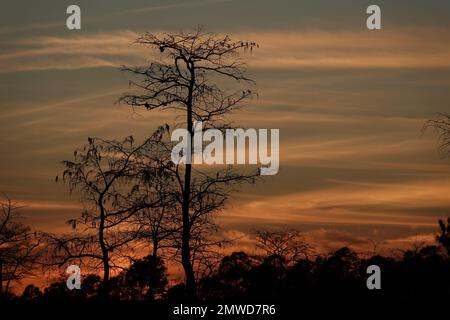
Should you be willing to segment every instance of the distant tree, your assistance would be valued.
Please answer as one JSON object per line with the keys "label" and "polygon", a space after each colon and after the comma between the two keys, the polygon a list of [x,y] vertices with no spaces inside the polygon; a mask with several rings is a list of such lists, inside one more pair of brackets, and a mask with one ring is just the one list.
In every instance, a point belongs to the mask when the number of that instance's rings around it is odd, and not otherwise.
{"label": "distant tree", "polygon": [[111,277],[109,285],[110,291],[109,293],[111,298],[118,300],[128,300],[131,296],[130,290],[128,290],[128,287],[125,282],[125,278],[126,270],[122,270],[122,271],[115,275],[116,276]]}
{"label": "distant tree", "polygon": [[18,210],[24,208],[14,203],[11,199],[4,195],[5,200],[0,203],[1,210],[0,215],[0,297],[8,295],[12,282],[19,281],[23,278],[32,274],[34,264],[39,253],[40,237],[28,227],[20,222],[21,216]]}
{"label": "distant tree", "polygon": [[39,288],[32,284],[26,286],[21,296],[21,299],[28,301],[33,300],[39,300],[42,296],[43,294]]}
{"label": "distant tree", "polygon": [[360,273],[362,261],[358,256],[356,252],[347,247],[343,247],[331,253],[324,257],[320,257],[316,258],[315,277],[317,278],[316,287],[317,291],[323,291],[325,295],[331,294],[332,295],[338,294],[353,295],[357,292],[357,288],[362,288]]}
{"label": "distant tree", "polygon": [[335,270],[339,273],[345,278],[349,275],[352,271],[357,270],[361,260],[359,258],[356,252],[347,247],[343,247],[333,252],[326,257],[325,264],[330,270]]}
{"label": "distant tree", "polygon": [[85,299],[94,299],[98,297],[101,291],[102,284],[102,280],[101,277],[95,274],[88,274],[88,275],[82,277],[82,285],[80,290],[81,296]]}
{"label": "distant tree", "polygon": [[132,264],[126,272],[125,277],[126,284],[130,290],[132,300],[136,299],[140,300],[144,299],[149,300],[153,300],[158,297],[162,297],[165,291],[167,284],[166,269],[163,260],[158,257],[155,258],[151,255],[138,260]]}
{"label": "distant tree", "polygon": [[68,290],[66,283],[66,277],[59,277],[56,281],[52,282],[49,286],[45,288],[42,296],[42,300],[47,301],[53,302],[58,301],[67,301],[75,299],[73,298],[78,298],[78,290]]}
{"label": "distant tree", "polygon": [[237,295],[241,292],[246,290],[248,273],[259,264],[255,258],[248,255],[244,252],[233,252],[232,254],[223,258],[219,267],[217,271],[217,275],[222,282],[226,289],[224,294],[228,294],[230,298]]}
{"label": "distant tree", "polygon": [[233,252],[232,254],[222,258],[218,266],[210,276],[202,278],[200,290],[200,293],[203,298],[215,300],[238,299],[243,296],[244,293],[247,288],[247,275],[250,270],[256,266],[258,261],[256,259],[249,256],[244,252]]}
{"label": "distant tree", "polygon": [[[205,129],[213,128],[222,129],[231,127],[226,118],[229,113],[239,107],[241,103],[255,94],[249,88],[239,88],[229,92],[218,85],[232,81],[248,85],[254,83],[246,74],[240,55],[240,51],[251,50],[258,45],[252,42],[232,41],[229,36],[222,36],[205,33],[200,29],[194,32],[162,35],[147,34],[135,40],[139,44],[149,46],[160,53],[161,60],[142,67],[123,67],[124,71],[131,73],[137,79],[129,82],[139,92],[124,95],[120,100],[134,108],[141,107],[148,110],[161,109],[171,109],[183,116],[185,120],[183,124],[190,134],[194,135],[194,121],[202,121]],[[192,235],[194,229],[201,230],[202,222],[209,223],[211,214],[222,208],[230,193],[239,182],[253,182],[258,173],[244,174],[229,169],[206,172],[194,171],[190,163],[176,165],[175,175],[179,184],[180,196],[177,200],[182,224],[180,245],[181,261],[185,274],[187,292],[190,297],[196,297],[196,282],[193,263],[197,260],[192,256]]]}
{"label": "distant tree", "polygon": [[298,230],[292,229],[283,229],[279,230],[255,230],[257,244],[255,245],[260,249],[265,252],[266,256],[278,258],[282,264],[290,264],[301,258],[308,257],[312,250],[312,247],[304,241],[302,235]]}
{"label": "distant tree", "polygon": [[225,257],[222,259],[217,272],[220,276],[224,278],[226,282],[232,283],[236,283],[236,286],[239,286],[239,282],[241,282],[245,275],[250,269],[256,265],[255,259],[249,256],[244,252],[234,252],[230,255]]}
{"label": "distant tree", "polygon": [[[393,285],[398,294],[404,297],[417,298],[437,298],[441,299],[450,297],[450,261],[443,251],[441,247],[433,245],[424,245],[419,248],[414,248],[405,252],[402,258],[397,263],[397,272],[395,282],[391,281],[390,285]],[[410,282],[412,278],[415,282]]]}
{"label": "distant tree", "polygon": [[447,252],[447,253],[450,257],[450,218],[447,218],[447,223],[443,220],[439,220],[440,234],[436,235],[436,240],[442,245]]}

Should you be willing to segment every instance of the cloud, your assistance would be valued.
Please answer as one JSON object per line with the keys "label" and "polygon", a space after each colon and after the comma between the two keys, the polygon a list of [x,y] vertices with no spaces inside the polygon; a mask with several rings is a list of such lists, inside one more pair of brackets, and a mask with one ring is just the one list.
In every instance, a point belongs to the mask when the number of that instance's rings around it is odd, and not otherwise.
{"label": "cloud", "polygon": [[129,62],[133,64],[142,62],[144,56],[142,47],[132,45],[138,34],[131,31],[122,31],[111,33],[99,33],[94,35],[70,36],[62,37],[50,36],[19,39],[13,43],[12,49],[0,55],[0,72],[19,72],[39,70],[72,70],[88,68],[109,67],[117,68],[122,64]]}
{"label": "cloud", "polygon": [[[363,31],[345,32],[341,31],[331,32],[317,31],[285,32],[272,31],[239,33],[232,36],[237,39],[247,39],[260,43],[260,47],[248,59],[248,67],[256,69],[338,68],[441,68],[450,67],[450,45],[447,40],[450,36],[450,30],[435,28],[425,28],[421,29],[406,28],[393,31],[371,32]],[[101,33],[79,36],[51,37],[37,37],[19,39],[12,43],[10,50],[0,55],[0,73],[51,69],[66,70],[100,67],[114,67],[123,64],[137,64],[145,62],[152,57],[143,47],[131,45],[139,34],[132,31],[123,30],[106,33]]]}
{"label": "cloud", "polygon": [[[302,240],[311,246],[311,253],[324,255],[329,254],[343,247],[348,247],[363,256],[367,255],[380,254],[387,256],[392,256],[400,254],[405,250],[411,250],[421,246],[435,244],[435,235],[431,233],[423,233],[412,235],[408,235],[392,236],[386,239],[379,239],[376,234],[375,230],[365,235],[360,235],[347,230],[338,230],[327,227],[320,227],[301,232]],[[256,247],[257,241],[252,230],[242,231],[234,229],[230,229],[223,232],[223,238],[227,240],[232,240],[223,250],[223,254],[229,254],[233,252],[242,251],[252,254],[264,254]],[[267,230],[283,230],[269,225],[259,228]],[[302,227],[294,227],[294,229],[302,230]]]}
{"label": "cloud", "polygon": [[[139,7],[132,7],[125,5],[125,7],[119,7],[114,11],[99,12],[97,15],[89,15],[83,18],[83,23],[90,25],[92,25],[97,22],[103,23],[109,20],[117,20],[119,16],[121,20],[125,16],[129,16],[129,19],[134,19],[136,15],[145,14],[155,11],[160,11],[180,9],[180,11],[186,8],[195,7],[199,7],[221,3],[232,2],[235,0],[208,0],[190,1],[183,0],[179,1],[173,1],[170,3],[159,5],[154,5]],[[27,33],[38,30],[62,28],[65,28],[64,23],[59,20],[53,20],[53,21],[34,23],[30,23],[20,24],[4,26],[0,27],[0,36]]]}
{"label": "cloud", "polygon": [[435,243],[435,239],[436,235],[434,234],[417,234],[415,235],[409,236],[391,239],[386,239],[388,240],[383,241],[383,244],[389,247],[396,249],[402,249],[406,248],[411,249],[418,246],[423,245],[429,245]]}
{"label": "cloud", "polygon": [[63,99],[60,101],[46,104],[42,105],[34,105],[30,108],[22,109],[6,113],[0,114],[0,120],[9,119],[11,118],[29,116],[35,114],[42,114],[42,112],[51,111],[66,106],[79,104],[91,101],[92,100],[103,98],[111,96],[116,96],[118,89],[113,89],[115,90],[110,90],[96,94],[77,97]]}
{"label": "cloud", "polygon": [[235,0],[205,0],[201,1],[193,1],[189,2],[187,1],[183,1],[162,5],[158,5],[138,8],[125,10],[116,13],[115,15],[124,15],[144,13],[161,10],[167,10],[180,9],[192,7],[200,7],[206,5],[220,3],[232,2]]}
{"label": "cloud", "polygon": [[44,201],[31,201],[24,200],[24,201],[20,203],[22,204],[26,207],[33,209],[81,209],[81,206],[78,204],[64,202],[58,201],[54,202]]}
{"label": "cloud", "polygon": [[443,217],[446,209],[450,209],[450,204],[448,197],[450,190],[450,178],[412,181],[408,183],[397,182],[387,183],[372,183],[347,180],[333,181],[331,185],[317,190],[270,196],[269,195],[240,198],[235,206],[228,208],[225,216],[232,215],[228,218],[241,219],[247,225],[263,219],[267,225],[276,222],[281,224],[300,225],[304,224],[347,226],[391,226],[413,228],[435,228],[438,217]]}
{"label": "cloud", "polygon": [[36,23],[23,25],[7,26],[0,27],[0,35],[6,35],[18,33],[27,32],[35,30],[49,29],[50,28],[61,27],[61,22],[51,22],[47,23]]}
{"label": "cloud", "polygon": [[[442,171],[447,168],[443,166],[431,166],[428,162],[424,168],[423,163],[413,158],[418,152],[422,152],[428,151],[431,155],[436,147],[426,139],[401,137],[397,136],[388,131],[387,134],[368,134],[366,135],[337,138],[330,137],[312,138],[307,139],[300,137],[296,139],[288,139],[282,144],[280,154],[285,165],[308,166],[330,166],[341,167],[350,166],[354,168],[401,169],[406,169],[425,170],[430,171],[435,170]],[[413,160],[406,161],[407,156],[412,156]],[[395,158],[398,162],[396,163],[390,161]],[[405,158],[405,162],[400,160]]]}
{"label": "cloud", "polygon": [[376,33],[366,31],[344,31],[328,32],[320,31],[286,32],[280,33],[274,32],[246,34],[242,35],[260,43],[261,47],[250,60],[249,65],[254,68],[279,69],[306,68],[310,67],[319,68],[433,68],[450,66],[450,62],[447,57],[450,52],[450,44],[446,40],[450,35],[450,31],[446,29],[430,28],[398,28],[394,31],[384,31]]}

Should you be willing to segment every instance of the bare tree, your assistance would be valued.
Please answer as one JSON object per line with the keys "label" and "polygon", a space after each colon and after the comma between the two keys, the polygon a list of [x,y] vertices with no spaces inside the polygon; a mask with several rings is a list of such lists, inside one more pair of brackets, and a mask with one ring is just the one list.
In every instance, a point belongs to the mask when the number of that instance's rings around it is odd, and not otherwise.
{"label": "bare tree", "polygon": [[281,230],[257,230],[256,232],[257,247],[263,251],[264,251],[267,256],[275,257],[279,258],[282,264],[288,264],[297,260],[302,257],[306,257],[306,259],[313,248],[305,242],[300,232],[294,229],[283,229]]}
{"label": "bare tree", "polygon": [[170,249],[174,247],[173,242],[175,235],[179,230],[180,223],[177,214],[176,216],[169,206],[164,205],[159,208],[146,208],[138,212],[134,218],[134,222],[139,230],[139,239],[144,241],[146,246],[148,240],[151,245],[151,254],[154,259],[163,255],[162,250],[166,249]]}
{"label": "bare tree", "polygon": [[[450,114],[439,114],[435,119],[431,119],[425,122],[425,124],[422,130],[423,132],[430,128],[434,129],[438,135],[439,149],[442,159],[450,156]],[[435,239],[446,249],[447,253],[450,253],[450,218],[447,218],[447,226],[444,220],[439,220],[440,233]]]}
{"label": "bare tree", "polygon": [[[192,136],[194,132],[194,121],[202,121],[205,129],[211,128],[222,129],[231,126],[226,116],[240,106],[241,102],[255,95],[251,89],[239,87],[237,90],[229,91],[219,87],[220,82],[232,80],[245,85],[252,85],[253,81],[247,76],[243,61],[240,57],[240,52],[252,49],[258,45],[252,42],[232,41],[228,35],[223,36],[205,33],[200,29],[191,33],[166,34],[162,35],[146,34],[135,41],[139,44],[148,46],[160,52],[161,58],[159,62],[152,62],[149,66],[128,68],[123,66],[123,70],[130,73],[140,79],[129,83],[139,92],[125,95],[119,100],[133,107],[142,107],[148,110],[159,109],[171,109],[181,113],[185,119],[183,125]],[[181,196],[178,200],[181,205],[182,228],[181,235],[181,262],[185,273],[187,294],[191,297],[196,297],[196,284],[192,261],[192,250],[191,235],[197,221],[221,207],[228,196],[218,191],[225,189],[219,185],[231,186],[236,182],[253,182],[256,174],[237,174],[228,169],[210,174],[194,172],[191,163],[186,163],[182,166],[177,166],[175,174],[181,191]]]}
{"label": "bare tree", "polygon": [[74,152],[74,161],[64,161],[65,169],[62,178],[69,185],[70,191],[80,191],[85,208],[80,218],[68,220],[75,232],[65,236],[47,235],[47,240],[54,244],[48,258],[52,263],[60,266],[70,261],[76,261],[94,268],[101,267],[103,273],[102,294],[107,295],[109,291],[109,283],[111,268],[122,268],[123,263],[121,259],[131,251],[129,244],[140,239],[142,226],[137,227],[133,222],[134,217],[143,210],[161,207],[161,198],[156,196],[158,190],[154,190],[154,184],[147,183],[142,186],[142,176],[146,176],[146,182],[156,178],[163,179],[164,171],[160,165],[161,160],[155,153],[155,158],[147,157],[158,145],[166,128],[161,127],[153,135],[138,146],[134,146],[134,140],[131,136],[121,141],[108,141],[96,138],[88,138],[88,144]]}
{"label": "bare tree", "polygon": [[40,238],[31,229],[20,222],[21,216],[18,211],[21,207],[14,203],[11,199],[4,195],[5,200],[0,203],[1,208],[0,217],[0,297],[7,295],[13,281],[18,281],[24,277],[32,275],[32,270],[37,256],[39,252]]}
{"label": "bare tree", "polygon": [[439,148],[440,153],[442,158],[444,158],[450,155],[450,114],[438,114],[438,116],[434,119],[427,120],[422,128],[422,132],[424,132],[428,129],[434,129],[438,136]]}
{"label": "bare tree", "polygon": [[[151,254],[154,260],[162,254],[162,249],[174,248],[174,240],[180,231],[180,218],[176,211],[176,203],[177,191],[175,177],[173,174],[173,164],[170,158],[169,144],[161,143],[158,149],[154,148],[147,153],[142,153],[136,157],[133,165],[136,166],[137,172],[141,172],[140,177],[140,192],[146,194],[159,201],[157,206],[147,207],[139,211],[133,218],[132,222],[139,231],[139,239],[144,241],[145,243],[150,242],[151,246]],[[160,173],[159,175],[149,174],[147,168],[149,163],[156,164]]]}

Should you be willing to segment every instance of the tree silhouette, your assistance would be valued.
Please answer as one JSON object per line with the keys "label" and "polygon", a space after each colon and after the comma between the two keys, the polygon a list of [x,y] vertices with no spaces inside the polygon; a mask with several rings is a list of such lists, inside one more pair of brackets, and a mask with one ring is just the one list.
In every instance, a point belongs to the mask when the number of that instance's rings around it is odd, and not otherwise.
{"label": "tree silhouette", "polygon": [[[258,255],[252,256],[244,252],[234,252],[222,258],[218,265],[210,275],[199,279],[198,295],[204,302],[231,301],[268,301],[272,303],[281,302],[305,302],[305,299],[328,298],[337,299],[369,299],[378,302],[382,299],[425,299],[442,300],[446,302],[450,299],[450,259],[441,246],[435,245],[415,245],[398,256],[388,257],[377,255],[366,258],[366,254],[358,254],[347,246],[326,254],[319,254],[312,257],[301,257],[289,265],[281,263],[277,255],[262,256]],[[133,301],[137,300],[148,301],[154,306],[161,302],[184,302],[187,297],[185,284],[177,284],[167,288],[167,278],[165,265],[160,257],[154,258],[152,254],[143,258],[134,260],[130,265],[124,266],[124,270],[109,279],[110,294],[113,300]],[[66,277],[63,275],[44,289],[43,293],[34,285],[27,285],[19,301],[41,301],[46,302],[63,301],[80,302],[97,299],[102,293],[102,278],[95,274],[83,276],[81,290],[69,290],[66,285]],[[378,265],[382,271],[382,290],[370,290],[366,287],[367,269],[371,265]]]}
{"label": "tree silhouette", "polygon": [[422,132],[424,132],[430,128],[435,130],[438,135],[439,148],[442,158],[446,157],[450,155],[450,114],[438,114],[438,116],[434,119],[427,120],[422,128]]}
{"label": "tree silhouette", "polygon": [[[440,153],[443,158],[450,156],[450,114],[444,114],[440,113],[435,119],[431,119],[425,122],[424,126],[422,130],[423,132],[429,128],[434,129],[438,136],[439,147]],[[436,238],[439,243],[445,248],[448,254],[450,254],[450,218],[447,219],[447,226],[443,220],[439,220],[440,233]]]}
{"label": "tree silhouette", "polygon": [[167,285],[166,269],[161,258],[157,257],[156,258],[150,255],[133,263],[127,271],[125,275],[126,284],[131,290],[131,298],[139,300],[145,299],[150,300],[154,300],[157,296],[161,297],[164,292]]}
{"label": "tree silhouette", "polygon": [[76,232],[62,237],[58,236],[46,235],[50,245],[49,258],[51,263],[60,266],[70,261],[74,261],[96,268],[99,260],[103,271],[102,286],[102,292],[104,296],[108,296],[110,274],[111,268],[120,268],[124,257],[130,254],[131,249],[130,244],[140,239],[143,225],[136,224],[134,219],[142,210],[160,207],[165,200],[160,197],[158,191],[159,185],[152,184],[148,181],[161,181],[165,179],[164,172],[161,168],[162,159],[158,156],[157,152],[163,133],[167,129],[161,127],[149,138],[139,145],[135,146],[133,137],[128,137],[122,141],[109,141],[96,138],[88,138],[88,144],[74,152],[74,161],[63,161],[66,168],[63,174],[63,181],[69,185],[71,191],[79,190],[86,208],[80,218],[67,221]]}
{"label": "tree silhouette", "polygon": [[42,297],[42,293],[39,288],[32,284],[26,286],[21,296],[22,299],[27,301],[32,300],[38,300]]}
{"label": "tree silhouette", "polygon": [[267,256],[271,256],[280,260],[280,263],[287,264],[294,262],[300,258],[308,256],[312,249],[312,247],[304,241],[300,232],[294,229],[283,229],[279,230],[255,230],[256,235],[257,247],[263,251],[264,251]]}
{"label": "tree silhouette", "polygon": [[246,290],[247,284],[247,278],[248,272],[257,265],[257,260],[249,256],[244,252],[234,252],[227,256],[223,257],[214,273],[208,277],[202,278],[200,290],[203,297],[213,300],[224,300],[229,298],[238,299],[243,296],[243,292]]}
{"label": "tree silhouette", "polygon": [[[229,36],[221,36],[205,33],[199,28],[196,32],[161,35],[147,34],[135,40],[139,44],[148,46],[160,52],[161,58],[159,62],[152,62],[149,66],[139,67],[123,67],[123,70],[140,79],[129,83],[138,91],[124,96],[119,100],[133,107],[142,107],[148,110],[159,109],[171,109],[185,117],[184,126],[193,137],[194,131],[194,121],[202,121],[205,129],[213,128],[222,129],[230,127],[226,117],[230,112],[239,107],[240,103],[253,96],[252,90],[239,88],[230,92],[218,86],[224,80],[233,80],[243,84],[252,85],[253,81],[247,77],[243,62],[240,57],[240,51],[251,50],[258,45],[252,42],[232,41]],[[204,172],[194,172],[188,160],[184,165],[177,165],[175,173],[178,182],[181,196],[178,200],[182,219],[181,241],[180,245],[181,261],[185,273],[187,294],[194,299],[196,295],[196,283],[193,264],[192,245],[193,230],[201,231],[202,221],[207,222],[211,213],[215,212],[223,206],[233,186],[240,182],[253,182],[257,174],[245,174],[234,172],[229,168],[210,173]]]}
{"label": "tree silhouette", "polygon": [[17,211],[22,208],[15,203],[4,194],[5,200],[0,203],[1,210],[0,213],[0,298],[8,295],[12,282],[17,281],[27,276],[32,275],[33,269],[36,259],[39,254],[40,238],[37,233],[31,231],[31,229],[20,222],[21,214]]}
{"label": "tree silhouette", "polygon": [[444,247],[448,255],[450,256],[450,218],[447,218],[447,223],[443,220],[439,220],[440,234],[436,235],[436,240]]}

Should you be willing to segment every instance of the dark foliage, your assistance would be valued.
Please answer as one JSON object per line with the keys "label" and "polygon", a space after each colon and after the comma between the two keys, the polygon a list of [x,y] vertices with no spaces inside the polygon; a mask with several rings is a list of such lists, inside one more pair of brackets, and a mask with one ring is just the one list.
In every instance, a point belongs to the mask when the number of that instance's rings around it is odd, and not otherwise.
{"label": "dark foliage", "polygon": [[[395,259],[377,255],[366,259],[359,258],[355,252],[346,247],[340,249],[327,256],[319,256],[312,260],[306,258],[298,260],[293,266],[285,267],[279,263],[279,258],[274,256],[268,257],[257,263],[245,253],[237,252],[224,258],[217,271],[214,275],[202,280],[200,292],[206,300],[241,300],[278,301],[318,298],[341,299],[349,298],[362,299],[366,298],[407,299],[427,298],[450,299],[450,258],[435,246],[426,246],[416,251],[406,251],[400,259]],[[382,271],[382,290],[367,290],[366,281],[369,276],[366,271],[369,265],[378,265]]]}

